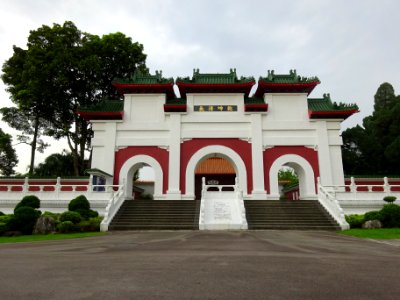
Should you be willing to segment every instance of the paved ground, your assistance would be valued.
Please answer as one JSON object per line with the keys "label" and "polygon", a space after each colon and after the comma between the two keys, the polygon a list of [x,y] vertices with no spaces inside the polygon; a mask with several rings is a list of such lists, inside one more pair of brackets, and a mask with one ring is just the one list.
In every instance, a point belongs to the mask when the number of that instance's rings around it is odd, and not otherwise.
{"label": "paved ground", "polygon": [[400,299],[400,242],[383,243],[347,237],[328,232],[276,231],[214,232],[187,231],[183,232],[138,232],[116,233],[105,236],[73,240],[0,245],[0,299],[229,299]]}

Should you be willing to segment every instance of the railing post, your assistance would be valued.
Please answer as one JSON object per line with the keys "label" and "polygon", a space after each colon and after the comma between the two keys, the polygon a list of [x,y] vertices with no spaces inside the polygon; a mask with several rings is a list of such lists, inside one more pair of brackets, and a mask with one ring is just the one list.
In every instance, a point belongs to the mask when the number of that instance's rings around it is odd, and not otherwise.
{"label": "railing post", "polygon": [[93,174],[90,174],[89,179],[88,187],[87,188],[87,192],[93,192],[93,186],[92,188],[93,182]]}
{"label": "railing post", "polygon": [[24,181],[23,190],[23,194],[26,195],[29,191],[29,178],[27,177],[25,177]]}
{"label": "railing post", "polygon": [[382,178],[384,179],[384,192],[386,193],[390,193],[390,187],[389,182],[387,177]]}
{"label": "railing post", "polygon": [[357,186],[356,186],[354,177],[351,177],[350,180],[350,191],[354,193],[358,192],[357,191]]}

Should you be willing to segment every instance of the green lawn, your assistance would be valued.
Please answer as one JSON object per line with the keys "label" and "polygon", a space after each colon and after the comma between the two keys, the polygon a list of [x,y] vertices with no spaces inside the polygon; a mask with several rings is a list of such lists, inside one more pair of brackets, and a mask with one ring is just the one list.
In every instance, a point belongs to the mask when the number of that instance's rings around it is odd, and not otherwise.
{"label": "green lawn", "polygon": [[78,233],[60,234],[36,235],[27,235],[11,237],[0,237],[0,243],[6,243],[27,242],[44,241],[53,240],[57,240],[70,239],[88,237],[98,236],[107,234],[107,232],[86,232],[82,233]]}
{"label": "green lawn", "polygon": [[353,229],[341,231],[340,233],[345,235],[357,237],[361,238],[380,239],[400,239],[400,228],[389,228],[385,229]]}

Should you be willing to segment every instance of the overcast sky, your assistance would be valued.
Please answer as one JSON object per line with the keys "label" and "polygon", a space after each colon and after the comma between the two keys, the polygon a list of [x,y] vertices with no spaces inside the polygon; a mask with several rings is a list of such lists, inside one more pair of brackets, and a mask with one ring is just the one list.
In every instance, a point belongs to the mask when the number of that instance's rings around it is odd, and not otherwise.
{"label": "overcast sky", "polygon": [[[176,1],[172,0],[144,1],[58,0],[2,0],[0,14],[0,62],[2,63],[12,55],[12,46],[25,47],[30,30],[36,29],[44,24],[62,23],[67,20],[73,21],[79,29],[94,34],[101,35],[119,31],[144,45],[144,51],[147,55],[147,64],[151,71],[162,70],[166,77],[191,76],[193,68],[200,68],[200,72],[228,72],[229,68],[236,67],[238,76],[265,76],[270,68],[277,73],[287,73],[291,69],[296,69],[301,76],[318,76],[321,82],[310,97],[320,97],[323,93],[330,92],[332,100],[358,104],[361,112],[343,123],[343,128],[352,127],[372,112],[374,94],[381,83],[390,81],[398,95],[400,91],[400,34],[400,1],[394,0],[330,0],[286,1],[219,0]],[[17,149],[20,163],[16,171],[25,172],[29,163],[29,146],[19,145]],[[51,153],[58,152],[67,147],[66,143],[49,140],[53,146],[43,155],[38,155],[37,164]],[[0,106],[12,106],[4,84],[0,83]],[[0,123],[3,130],[13,135],[18,134],[4,123]]]}

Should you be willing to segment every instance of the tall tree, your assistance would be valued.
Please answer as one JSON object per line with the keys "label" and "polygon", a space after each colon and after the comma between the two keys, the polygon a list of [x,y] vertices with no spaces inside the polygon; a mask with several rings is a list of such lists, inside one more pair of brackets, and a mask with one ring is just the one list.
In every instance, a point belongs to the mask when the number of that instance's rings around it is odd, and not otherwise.
{"label": "tall tree", "polygon": [[17,165],[18,161],[15,151],[12,146],[12,140],[11,135],[4,133],[2,129],[0,127],[0,172],[2,175],[9,176],[14,174],[14,167]]}
{"label": "tall tree", "polygon": [[44,162],[39,164],[34,170],[34,175],[43,176],[74,176],[73,160],[73,156],[69,153],[64,152],[62,153],[56,153],[52,154],[46,158]]}
{"label": "tall tree", "polygon": [[43,26],[31,32],[28,39],[27,50],[14,47],[14,54],[3,66],[3,80],[6,84],[13,100],[19,109],[35,108],[30,115],[35,116],[32,125],[39,124],[38,132],[43,119],[47,122],[42,133],[58,139],[66,137],[74,162],[75,175],[82,174],[84,170],[84,155],[89,146],[92,133],[90,125],[76,114],[77,108],[82,105],[88,105],[96,102],[103,98],[116,98],[117,94],[111,83],[115,77],[127,77],[138,68],[144,69],[146,56],[143,52],[143,46],[121,33],[108,34],[101,37],[82,32],[71,22],[67,21],[63,25],[55,24],[51,27]]}
{"label": "tall tree", "polygon": [[396,96],[393,87],[388,83],[383,83],[378,89],[375,95],[374,111],[372,115],[368,116],[363,119],[363,126],[358,125],[343,132],[343,157],[344,169],[346,174],[372,175],[399,175],[400,171],[400,96]]}

